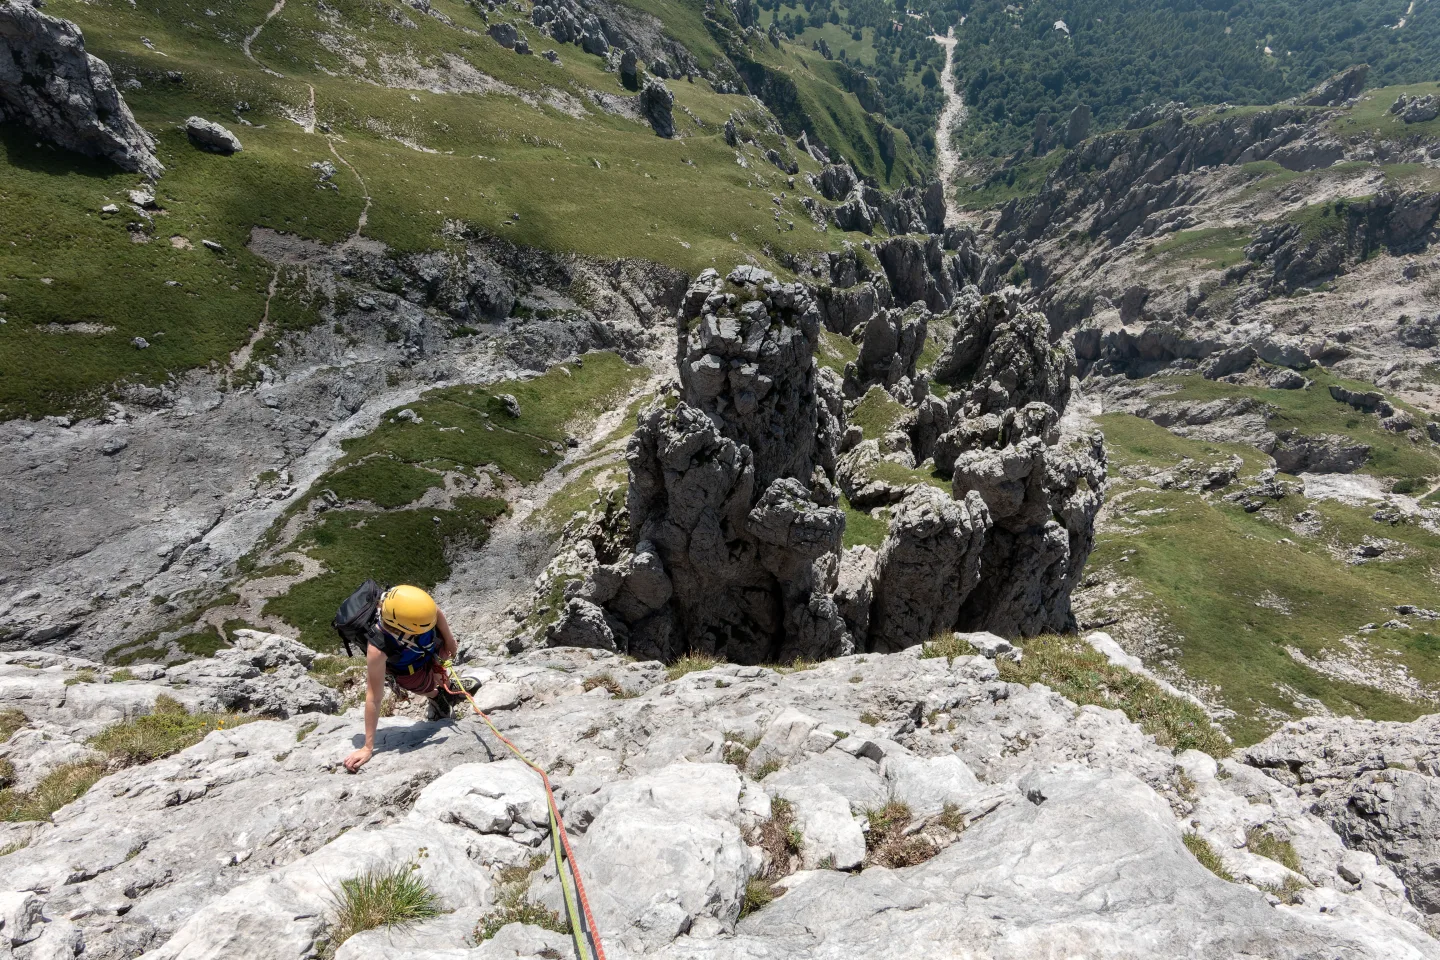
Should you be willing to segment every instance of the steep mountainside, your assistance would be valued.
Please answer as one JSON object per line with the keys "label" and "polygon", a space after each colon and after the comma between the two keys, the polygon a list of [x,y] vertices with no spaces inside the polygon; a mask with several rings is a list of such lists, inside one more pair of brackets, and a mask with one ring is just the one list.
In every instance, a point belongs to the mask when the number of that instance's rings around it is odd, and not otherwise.
{"label": "steep mountainside", "polygon": [[[694,0],[282,0],[212,8],[179,0],[0,2],[0,587],[0,958],[583,960],[587,936],[618,960],[955,956],[1439,958],[1440,731],[1440,85],[1433,74],[1429,4],[1319,3],[1308,20],[1289,1],[1161,4]],[[341,763],[364,739],[365,667],[330,626],[337,607],[365,578],[430,590],[446,613],[483,718],[387,688],[374,758],[354,772]]]}

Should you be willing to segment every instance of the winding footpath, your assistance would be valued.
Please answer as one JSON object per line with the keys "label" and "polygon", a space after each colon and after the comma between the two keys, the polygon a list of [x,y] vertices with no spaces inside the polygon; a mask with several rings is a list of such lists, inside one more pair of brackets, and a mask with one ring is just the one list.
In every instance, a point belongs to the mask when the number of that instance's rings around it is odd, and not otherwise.
{"label": "winding footpath", "polygon": [[951,192],[958,173],[959,155],[954,146],[953,138],[955,129],[965,120],[967,112],[963,99],[954,85],[954,56],[956,43],[952,26],[945,36],[932,35],[932,39],[944,46],[947,52],[941,79],[941,87],[946,97],[946,104],[939,118],[936,139],[937,165],[940,179],[944,188],[946,204],[945,226],[955,226],[961,222],[961,217],[952,200]]}

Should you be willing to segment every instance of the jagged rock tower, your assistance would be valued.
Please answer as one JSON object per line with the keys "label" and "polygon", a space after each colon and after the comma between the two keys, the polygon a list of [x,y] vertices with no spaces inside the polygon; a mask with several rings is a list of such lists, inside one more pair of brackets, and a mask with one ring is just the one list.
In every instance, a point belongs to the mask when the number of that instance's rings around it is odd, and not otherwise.
{"label": "jagged rock tower", "polygon": [[[1011,295],[981,295],[973,286],[958,296],[945,325],[956,331],[932,373],[949,390],[937,397],[915,363],[929,332],[927,307],[879,308],[859,328],[859,355],[842,377],[814,362],[823,324],[821,310],[802,283],[782,284],[765,271],[743,266],[724,278],[708,269],[689,287],[678,315],[679,390],[644,411],[628,448],[628,540],[618,551],[592,528],[581,555],[588,558],[559,619],[545,634],[550,644],[615,647],[642,658],[670,660],[694,651],[752,664],[901,649],[954,629],[986,629],[1011,636],[1071,628],[1070,594],[1089,553],[1105,478],[1105,453],[1100,437],[1063,437],[1059,428],[1076,363],[1070,349],[1049,343],[1047,323]],[[855,508],[887,510],[888,532],[878,547],[842,547],[847,515],[839,504],[841,490]],[[880,390],[899,414],[884,437],[867,439],[846,421],[865,395]]]}

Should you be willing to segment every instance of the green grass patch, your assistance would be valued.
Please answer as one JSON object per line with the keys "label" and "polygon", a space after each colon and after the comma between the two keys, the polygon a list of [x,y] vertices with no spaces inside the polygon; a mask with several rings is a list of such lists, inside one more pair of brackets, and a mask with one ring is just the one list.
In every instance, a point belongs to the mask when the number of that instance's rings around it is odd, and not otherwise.
{"label": "green grass patch", "polygon": [[[543,375],[526,381],[504,381],[487,388],[460,386],[431,390],[410,406],[424,421],[417,423],[395,419],[393,410],[371,434],[343,442],[348,464],[370,455],[384,453],[410,464],[442,459],[472,468],[492,464],[523,483],[535,482],[561,459],[568,426],[595,417],[649,375],[645,368],[626,364],[616,353],[587,353],[582,363],[558,364]],[[511,417],[498,397],[501,393],[514,396],[521,406],[520,417]]]}
{"label": "green grass patch", "polygon": [[976,655],[976,651],[968,642],[961,640],[958,635],[952,632],[935,638],[922,644],[920,655],[920,659],[945,658],[951,664],[956,657]]}
{"label": "green grass patch", "polygon": [[1240,227],[1215,227],[1179,231],[1154,244],[1148,252],[1148,256],[1155,257],[1166,256],[1177,259],[1203,263],[1212,269],[1223,270],[1236,265],[1245,260],[1245,248],[1251,239],[1248,231]]}
{"label": "green grass patch", "polygon": [[221,649],[225,649],[229,646],[214,627],[207,625],[203,630],[184,635],[175,639],[174,644],[191,657],[200,658],[207,658],[214,657]]}
{"label": "green grass patch", "polygon": [[908,468],[894,461],[882,460],[868,465],[866,469],[868,477],[896,486],[903,486],[923,484],[933,486],[948,493],[952,491],[952,482],[933,472],[921,469]]}
{"label": "green grass patch", "polygon": [[1033,197],[1039,193],[1051,173],[1058,167],[1069,151],[1057,149],[1042,157],[1025,160],[980,179],[961,179],[955,193],[958,205],[962,210],[981,211],[996,208],[1014,199]]}
{"label": "green grass patch", "polygon": [[692,652],[670,664],[667,670],[667,678],[672,681],[680,678],[690,673],[708,670],[720,665],[725,661],[702,654],[697,654]]}
{"label": "green grass patch", "polygon": [[880,386],[873,386],[856,405],[849,418],[850,423],[861,428],[864,438],[868,440],[881,440],[884,435],[897,426],[909,411]]}
{"label": "green grass patch", "polygon": [[1278,838],[1260,826],[1252,826],[1246,830],[1246,847],[1254,854],[1270,859],[1297,873],[1302,872],[1300,860],[1293,846],[1289,841]]}
{"label": "green grass patch", "polygon": [[818,365],[832,370],[843,377],[847,364],[858,360],[859,346],[844,336],[822,328],[815,360]]}
{"label": "green grass patch", "polygon": [[1121,711],[1164,746],[1177,750],[1197,749],[1219,758],[1228,755],[1234,747],[1211,723],[1203,710],[1188,700],[1169,694],[1151,680],[1109,663],[1103,655],[1072,637],[1045,635],[1032,638],[1024,644],[1024,657],[1019,663],[1006,659],[996,661],[1002,678],[1014,683],[1044,683],[1079,705],[1094,704]]}
{"label": "green grass patch", "polygon": [[31,791],[21,792],[8,788],[0,789],[0,822],[47,821],[55,811],[79,798],[106,773],[105,765],[97,760],[63,765],[51,771]]}
{"label": "green grass patch", "polygon": [[376,456],[336,473],[325,481],[325,487],[342,500],[366,501],[383,508],[396,508],[408,505],[419,499],[427,490],[443,485],[443,478],[438,474],[387,456]]}
{"label": "green grass patch", "polygon": [[880,515],[855,509],[842,492],[839,504],[845,515],[845,527],[842,544],[846,548],[863,545],[878,549],[888,534],[889,528],[888,511],[882,509],[875,512]]}
{"label": "green grass patch", "polygon": [[12,708],[0,709],[0,744],[7,742],[17,731],[26,725],[28,719],[22,711]]}
{"label": "green grass patch", "polygon": [[[1178,667],[1237,714],[1223,725],[1241,746],[1262,739],[1285,718],[1314,714],[1313,700],[1338,714],[1385,720],[1408,720],[1434,709],[1430,701],[1417,702],[1311,669],[1288,654],[1287,648],[1319,661],[1328,651],[1343,655],[1342,635],[1357,636],[1381,662],[1399,663],[1430,689],[1440,688],[1440,663],[1422,631],[1382,630],[1357,635],[1360,625],[1391,619],[1394,607],[1407,602],[1434,609],[1440,593],[1428,572],[1440,564],[1440,537],[1415,524],[1379,527],[1370,517],[1373,509],[1325,501],[1307,501],[1298,490],[1253,515],[1232,504],[1183,491],[1138,488],[1117,504],[1108,530],[1100,535],[1090,568],[1137,580],[1147,598],[1152,614],[1167,623],[1179,641]],[[1385,560],[1356,565],[1345,562],[1346,555],[1368,537],[1380,535],[1396,543]],[[1117,466],[1135,456],[1114,443],[1121,414],[1102,418]],[[1304,510],[1314,511],[1319,533],[1304,533],[1294,517]],[[1147,423],[1130,431],[1148,443],[1159,428]],[[1203,456],[1204,444],[1172,437],[1172,442]]]}
{"label": "green grass patch", "polygon": [[1185,832],[1182,836],[1183,843],[1201,865],[1221,879],[1232,883],[1236,880],[1225,868],[1222,860],[1211,844],[1197,833],[1191,832]]}
{"label": "green grass patch", "polygon": [[212,731],[242,725],[260,718],[232,713],[206,713],[192,714],[175,699],[163,694],[157,697],[152,713],[110,726],[89,740],[90,745],[116,763],[125,766],[147,763],[179,752],[200,742]]}

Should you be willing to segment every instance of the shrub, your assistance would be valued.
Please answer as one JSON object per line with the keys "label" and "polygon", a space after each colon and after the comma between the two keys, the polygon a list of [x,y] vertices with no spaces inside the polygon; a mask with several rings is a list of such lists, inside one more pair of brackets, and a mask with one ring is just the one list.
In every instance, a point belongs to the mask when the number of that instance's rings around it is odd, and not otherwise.
{"label": "shrub", "polygon": [[0,710],[0,743],[8,742],[11,736],[26,724],[28,719],[24,713],[18,709],[9,708]]}
{"label": "shrub", "polygon": [[32,791],[22,792],[0,788],[0,821],[11,822],[48,820],[55,811],[80,797],[106,773],[105,765],[97,761],[86,761],[63,765],[48,773]]}
{"label": "shrub", "polygon": [[532,859],[527,865],[507,868],[500,873],[500,889],[497,896],[495,909],[480,920],[473,934],[473,939],[477,945],[494,937],[503,927],[513,923],[525,923],[563,934],[570,932],[568,922],[554,911],[533,903],[526,898],[531,875],[548,859],[542,855]]}
{"label": "shrub", "polygon": [[438,898],[417,874],[418,866],[413,863],[387,871],[371,871],[359,877],[342,881],[340,893],[328,934],[331,948],[337,947],[356,934],[382,926],[390,927],[409,924],[436,916],[440,913]]}
{"label": "shrub", "polygon": [[667,668],[667,678],[673,681],[689,673],[712,669],[723,662],[717,658],[702,654],[697,654],[692,652],[681,658]]}
{"label": "shrub", "polygon": [[122,766],[146,763],[178,752],[201,741],[214,730],[237,726],[259,718],[235,714],[192,714],[177,700],[164,694],[157,696],[153,713],[110,726],[89,740],[89,744]]}
{"label": "shrub", "polygon": [[1191,832],[1185,832],[1182,837],[1184,844],[1201,865],[1223,880],[1234,883],[1234,878],[1225,868],[1219,855],[1209,843],[1197,833]]}
{"label": "shrub", "polygon": [[1218,758],[1226,757],[1234,747],[1221,731],[1215,728],[1203,710],[1191,701],[1169,694],[1153,681],[1109,662],[1103,655],[1073,638],[1050,635],[1035,637],[1027,643],[1023,660],[1018,663],[1005,659],[996,661],[1001,678],[1007,681],[1027,684],[1041,682],[1079,705],[1094,704],[1109,708],[1118,708],[1164,746],[1177,750],[1197,749]]}

